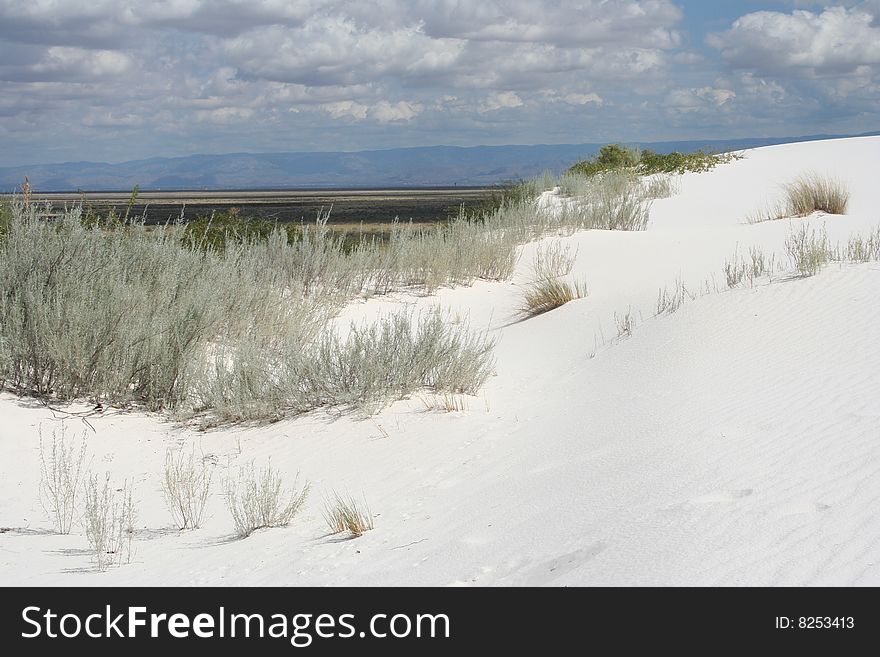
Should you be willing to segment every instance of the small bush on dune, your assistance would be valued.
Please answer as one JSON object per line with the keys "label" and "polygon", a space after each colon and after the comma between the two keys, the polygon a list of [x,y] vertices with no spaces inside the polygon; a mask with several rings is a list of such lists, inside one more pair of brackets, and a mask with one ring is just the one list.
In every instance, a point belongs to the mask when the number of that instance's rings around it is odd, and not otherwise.
{"label": "small bush on dune", "polygon": [[639,175],[699,173],[709,171],[719,165],[741,158],[737,153],[712,154],[701,150],[689,153],[673,152],[665,154],[656,153],[648,149],[640,150],[617,144],[609,144],[602,147],[597,155],[593,158],[579,162],[568,169],[569,173],[590,177],[609,171],[631,170]]}
{"label": "small bush on dune", "polygon": [[126,481],[121,489],[115,490],[110,484],[110,476],[108,472],[103,479],[94,474],[90,474],[86,481],[84,504],[83,524],[98,570],[104,571],[111,565],[119,565],[130,562],[132,554],[131,544],[134,532],[134,522],[136,515],[132,499],[132,489]]}
{"label": "small bush on dune", "polygon": [[240,470],[238,479],[228,479],[226,483],[226,501],[234,523],[236,535],[243,539],[258,529],[279,527],[288,525],[301,508],[308,496],[310,486],[308,482],[297,488],[298,475],[291,488],[285,489],[280,474],[269,465],[264,469],[257,471],[252,463]]}
{"label": "small bush on dune", "polygon": [[185,247],[223,251],[227,243],[232,242],[242,243],[267,240],[277,230],[284,234],[288,242],[294,242],[302,236],[298,226],[291,224],[280,224],[262,219],[244,217],[238,208],[231,208],[227,211],[215,213],[187,222],[182,233],[181,242]]}
{"label": "small bush on dune", "polygon": [[859,262],[867,262],[880,260],[880,226],[874,228],[865,236],[858,234],[851,236],[848,241],[846,249],[846,259],[850,261]]}
{"label": "small bush on dune", "polygon": [[785,248],[792,265],[801,276],[814,276],[824,265],[834,259],[835,255],[829,244],[825,230],[818,231],[805,223],[790,232],[786,239]]}
{"label": "small bush on dune", "polygon": [[201,523],[210,491],[213,473],[204,460],[196,458],[194,453],[185,454],[182,450],[176,454],[170,451],[166,455],[163,483],[163,492],[167,506],[178,529],[198,529]]}
{"label": "small bush on dune", "polygon": [[73,439],[68,439],[66,426],[62,424],[60,431],[53,429],[51,443],[44,444],[41,426],[39,430],[39,442],[41,467],[40,498],[46,512],[53,520],[56,531],[61,534],[69,534],[78,511],[77,504],[81,495],[83,472],[86,450],[85,432],[81,435],[78,447]]}
{"label": "small bush on dune", "polygon": [[718,165],[728,163],[734,160],[743,158],[739,154],[731,152],[718,154],[710,153],[700,150],[689,153],[683,153],[675,151],[667,154],[661,154],[645,149],[640,152],[639,162],[637,169],[641,175],[664,174],[702,173],[712,170]]}
{"label": "small bush on dune", "polygon": [[219,349],[196,382],[195,397],[200,400],[206,423],[279,418],[288,413],[303,413],[319,408],[349,410],[372,414],[392,402],[424,389],[438,393],[474,393],[492,373],[494,341],[484,334],[475,334],[465,325],[451,325],[439,311],[416,317],[407,312],[387,317],[367,326],[352,325],[343,338],[337,331],[327,330],[306,345],[292,344],[276,347],[246,339],[229,348]]}
{"label": "small bush on dune", "polygon": [[579,162],[569,168],[569,172],[590,177],[599,173],[610,171],[615,171],[628,168],[633,168],[639,163],[639,151],[619,144],[608,144],[601,147],[598,154],[593,158]]}
{"label": "small bush on dune", "polygon": [[558,228],[567,228],[571,231],[585,229],[636,231],[644,230],[647,226],[652,194],[659,191],[658,187],[649,181],[645,184],[638,176],[629,171],[608,171],[591,177],[586,177],[567,173],[560,180],[561,191],[567,195],[577,197],[577,203],[557,215]]}
{"label": "small bush on dune", "polygon": [[7,200],[0,200],[0,246],[4,242],[10,231],[12,222],[13,212],[11,205]]}

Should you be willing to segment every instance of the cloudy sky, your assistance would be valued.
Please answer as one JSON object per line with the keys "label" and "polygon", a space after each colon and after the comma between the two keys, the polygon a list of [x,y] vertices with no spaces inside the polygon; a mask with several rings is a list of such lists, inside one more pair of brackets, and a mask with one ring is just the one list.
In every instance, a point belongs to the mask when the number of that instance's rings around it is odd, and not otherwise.
{"label": "cloudy sky", "polygon": [[781,0],[127,0],[0,0],[0,166],[82,160],[113,162],[159,156],[245,151],[348,150],[424,145],[528,144],[797,135],[824,132],[850,133],[880,129],[880,0],[823,3]]}

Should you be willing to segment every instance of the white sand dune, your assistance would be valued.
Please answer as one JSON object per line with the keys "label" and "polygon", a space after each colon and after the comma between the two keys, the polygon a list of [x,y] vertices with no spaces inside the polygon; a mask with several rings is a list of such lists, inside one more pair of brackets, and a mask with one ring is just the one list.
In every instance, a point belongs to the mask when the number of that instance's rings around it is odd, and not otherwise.
{"label": "white sand dune", "polygon": [[[0,582],[9,585],[205,585],[880,585],[880,362],[880,263],[828,265],[819,275],[804,279],[781,275],[752,287],[722,291],[724,260],[757,244],[785,264],[784,237],[800,221],[824,226],[833,241],[879,224],[880,137],[765,147],[708,173],[683,176],[681,195],[655,202],[647,232],[589,231],[561,239],[579,250],[574,276],[586,278],[591,295],[535,319],[513,321],[536,244],[526,245],[514,282],[443,290],[431,299],[398,297],[350,304],[340,321],[371,318],[405,305],[445,307],[498,336],[497,374],[461,413],[427,412],[419,399],[400,401],[370,420],[334,419],[320,413],[259,428],[231,428],[199,434],[145,415],[110,412],[89,419],[94,432],[79,419],[65,419],[69,429],[87,432],[93,469],[135,481],[139,512],[133,563],[98,573],[93,568],[80,528],[69,536],[56,536],[38,501],[39,462],[38,427],[49,434],[66,416],[7,394],[0,395],[0,528]],[[292,477],[298,471],[313,482],[314,495],[291,525],[235,541],[218,480],[230,467],[269,460]],[[216,458],[215,487],[204,528],[189,532],[172,531],[159,486],[166,451],[190,443]],[[780,194],[779,186],[808,169],[844,179],[852,193],[850,214],[744,225],[745,216]],[[364,494],[374,512],[376,529],[353,541],[326,536],[320,495],[335,489]],[[659,289],[678,280],[694,291],[710,288],[670,316],[652,317]],[[638,323],[632,336],[618,341],[613,316],[631,310]]]}

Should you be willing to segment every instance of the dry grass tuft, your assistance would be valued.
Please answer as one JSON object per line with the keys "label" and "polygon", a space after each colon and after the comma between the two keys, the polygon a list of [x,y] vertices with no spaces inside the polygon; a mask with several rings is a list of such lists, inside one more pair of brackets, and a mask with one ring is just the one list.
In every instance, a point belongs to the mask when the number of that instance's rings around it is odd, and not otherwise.
{"label": "dry grass tuft", "polygon": [[813,172],[801,174],[794,182],[783,185],[785,195],[784,199],[752,214],[746,218],[746,222],[752,224],[792,217],[805,217],[817,212],[840,215],[846,214],[850,197],[850,193],[842,181]]}
{"label": "dry grass tuft", "polygon": [[333,534],[348,532],[355,538],[374,528],[373,517],[365,499],[363,505],[351,496],[344,497],[337,493],[333,493],[333,498],[325,501],[324,517],[330,529]]}
{"label": "dry grass tuft", "polygon": [[533,265],[532,281],[524,287],[522,303],[519,309],[520,314],[528,318],[548,312],[569,302],[587,296],[586,284],[581,281],[570,282],[561,279],[572,272],[577,253],[572,253],[570,246],[556,242],[544,248],[538,247]]}
{"label": "dry grass tuft", "polygon": [[523,295],[523,302],[520,308],[520,312],[527,317],[533,317],[553,310],[571,301],[587,296],[586,286],[583,282],[577,281],[573,283],[558,279],[545,279],[530,283]]}

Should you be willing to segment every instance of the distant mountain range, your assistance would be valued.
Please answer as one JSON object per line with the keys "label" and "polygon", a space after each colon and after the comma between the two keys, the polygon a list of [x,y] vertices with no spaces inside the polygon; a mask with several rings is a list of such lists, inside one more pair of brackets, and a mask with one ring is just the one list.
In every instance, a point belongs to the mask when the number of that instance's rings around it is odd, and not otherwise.
{"label": "distant mountain range", "polygon": [[[27,174],[33,188],[41,192],[61,191],[126,191],[138,184],[142,190],[230,190],[321,188],[383,188],[438,186],[482,186],[536,175],[546,170],[558,172],[596,153],[603,144],[586,143],[580,144],[487,146],[465,147],[437,146],[351,152],[242,153],[146,159],[115,164],[78,162],[0,168],[0,192],[16,191]],[[776,144],[844,137],[853,135],[813,135],[801,137],[679,141],[633,144],[660,152],[706,150],[728,151]]]}

